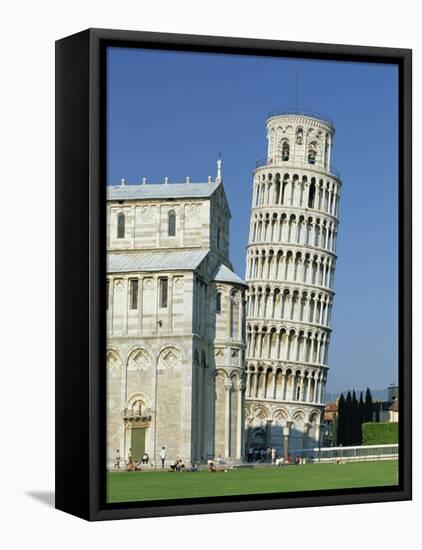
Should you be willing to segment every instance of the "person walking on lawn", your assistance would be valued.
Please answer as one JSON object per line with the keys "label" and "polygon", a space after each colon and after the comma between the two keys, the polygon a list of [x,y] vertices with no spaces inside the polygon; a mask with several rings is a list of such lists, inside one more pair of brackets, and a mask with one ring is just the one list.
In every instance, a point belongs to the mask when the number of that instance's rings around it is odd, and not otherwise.
{"label": "person walking on lawn", "polygon": [[162,467],[163,470],[165,462],[166,456],[166,449],[163,445],[160,451],[160,456]]}

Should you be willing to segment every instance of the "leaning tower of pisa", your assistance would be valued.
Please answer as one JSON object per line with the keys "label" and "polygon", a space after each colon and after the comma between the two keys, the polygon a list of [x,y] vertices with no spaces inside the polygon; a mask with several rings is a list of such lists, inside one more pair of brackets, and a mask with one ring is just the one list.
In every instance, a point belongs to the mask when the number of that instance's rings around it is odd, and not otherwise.
{"label": "leaning tower of pisa", "polygon": [[267,158],[258,162],[253,175],[253,196],[247,257],[246,280],[248,285],[247,342],[246,449],[261,449],[276,448],[279,454],[316,447],[320,442],[324,405],[324,395],[328,369],[328,352],[331,330],[331,314],[334,294],[333,288],[336,259],[336,244],[341,183],[338,173],[331,167],[331,153],[334,131],[332,121],[314,113],[284,112],[271,112],[266,122],[268,145]]}

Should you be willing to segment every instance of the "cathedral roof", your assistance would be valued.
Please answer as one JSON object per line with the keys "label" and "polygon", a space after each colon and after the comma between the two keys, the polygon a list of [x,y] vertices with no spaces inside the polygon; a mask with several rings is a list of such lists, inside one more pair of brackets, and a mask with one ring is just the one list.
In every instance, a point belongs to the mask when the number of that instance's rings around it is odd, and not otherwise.
{"label": "cathedral roof", "polygon": [[208,253],[207,249],[198,249],[196,250],[164,251],[155,251],[127,253],[115,253],[109,252],[107,255],[107,272],[112,273],[152,271],[187,270],[192,270],[196,269]]}
{"label": "cathedral roof", "polygon": [[220,182],[209,182],[207,183],[180,183],[154,184],[134,185],[130,184],[113,186],[107,186],[107,200],[118,200],[168,198],[185,198],[210,197],[220,184]]}
{"label": "cathedral roof", "polygon": [[223,282],[239,284],[247,286],[245,282],[237,275],[226,266],[222,263],[217,269],[213,279],[218,282]]}

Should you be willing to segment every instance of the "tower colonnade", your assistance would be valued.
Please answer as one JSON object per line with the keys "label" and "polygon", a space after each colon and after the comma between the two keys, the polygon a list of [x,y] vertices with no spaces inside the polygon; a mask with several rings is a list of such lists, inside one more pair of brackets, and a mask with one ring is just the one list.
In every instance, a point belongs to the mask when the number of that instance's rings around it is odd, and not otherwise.
{"label": "tower colonnade", "polygon": [[338,217],[340,189],[342,185],[333,174],[330,179],[307,175],[309,164],[300,171],[294,170],[295,163],[290,163],[291,167],[287,168],[288,161],[285,161],[286,167],[282,172],[275,172],[264,167],[256,167],[252,207],[273,206],[292,206],[300,208],[312,208],[317,211]]}
{"label": "tower colonnade", "polygon": [[246,397],[250,399],[268,400],[275,401],[294,401],[315,404],[319,404],[323,403],[326,378],[324,370],[313,369],[303,370],[297,370],[290,368],[284,370],[270,365],[260,366],[250,365],[247,371],[247,382],[248,392]]}
{"label": "tower colonnade", "polygon": [[260,281],[273,281],[300,282],[309,286],[315,286],[332,290],[334,283],[335,263],[336,259],[335,256],[322,253],[314,253],[310,250],[299,249],[291,247],[283,248],[249,246],[247,261],[247,277],[249,281],[257,283]]}
{"label": "tower colonnade", "polygon": [[304,365],[312,364],[317,365],[326,365],[328,356],[329,334],[322,329],[318,330],[299,330],[296,328],[290,327],[278,329],[273,326],[271,327],[255,325],[252,330],[248,330],[247,334],[248,338],[248,345],[247,350],[250,356],[260,363],[267,360],[295,362]]}
{"label": "tower colonnade", "polygon": [[248,306],[247,313],[250,324],[263,319],[267,322],[275,322],[276,325],[285,321],[298,321],[312,325],[319,325],[329,328],[331,325],[331,316],[333,301],[332,293],[327,291],[317,292],[309,292],[306,287],[292,288],[286,285],[281,286],[278,284],[268,283],[264,288],[251,285],[248,295]]}
{"label": "tower colonnade", "polygon": [[278,113],[267,120],[268,155],[266,160],[258,162],[254,174],[252,203],[246,265],[246,280],[248,284],[246,389],[248,444],[255,446],[262,444],[262,429],[271,419],[269,411],[276,407],[282,407],[283,438],[266,440],[265,444],[282,450],[287,443],[285,437],[288,433],[294,446],[314,446],[318,444],[319,430],[323,415],[334,292],[334,277],[337,258],[336,249],[341,182],[336,172],[331,168],[331,151],[334,133],[333,125],[325,119],[307,115]]}
{"label": "tower colonnade", "polygon": [[324,215],[324,214],[313,217],[308,214],[306,209],[301,209],[294,213],[288,212],[286,208],[279,211],[259,208],[255,210],[254,216],[251,223],[249,239],[250,243],[269,243],[277,239],[282,242],[308,246],[314,248],[319,248],[330,252],[335,253],[337,236],[336,225],[336,220],[331,216]]}

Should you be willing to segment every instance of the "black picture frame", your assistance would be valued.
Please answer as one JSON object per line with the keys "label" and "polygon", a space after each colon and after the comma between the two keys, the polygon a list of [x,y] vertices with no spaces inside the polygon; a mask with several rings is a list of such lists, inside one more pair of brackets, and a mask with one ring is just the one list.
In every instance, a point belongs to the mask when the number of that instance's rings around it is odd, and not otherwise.
{"label": "black picture frame", "polygon": [[[88,520],[100,520],[345,504],[408,500],[412,498],[411,334],[412,330],[411,306],[412,290],[411,257],[412,63],[412,50],[403,49],[160,33],[97,29],[89,29],[56,41],[56,508]],[[399,77],[399,333],[399,389],[400,411],[399,434],[399,482],[398,486],[231,497],[190,499],[141,503],[107,504],[105,497],[105,346],[105,275],[106,271],[105,174],[106,143],[105,128],[105,48],[112,46],[249,55],[397,64]]]}

